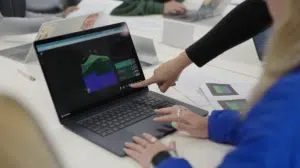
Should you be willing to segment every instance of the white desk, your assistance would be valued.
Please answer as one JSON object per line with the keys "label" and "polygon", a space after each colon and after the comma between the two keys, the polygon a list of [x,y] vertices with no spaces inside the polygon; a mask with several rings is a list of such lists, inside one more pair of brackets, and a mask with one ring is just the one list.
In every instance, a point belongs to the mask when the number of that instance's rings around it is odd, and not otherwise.
{"label": "white desk", "polygon": [[[0,57],[0,65],[1,69],[0,74],[1,78],[0,89],[11,92],[19,97],[24,103],[28,105],[34,115],[45,131],[47,136],[66,168],[78,168],[87,167],[91,168],[106,167],[120,167],[124,168],[129,167],[139,167],[135,162],[128,158],[120,158],[67,130],[59,124],[47,87],[40,68],[36,61],[27,65],[22,64]],[[164,143],[172,140],[176,141],[180,155],[188,159],[194,167],[209,168],[216,167],[221,161],[224,155],[232,148],[228,146],[214,143],[207,140],[199,140],[176,133],[163,139]],[[235,82],[254,81],[258,79],[225,70],[217,67],[210,66],[206,66],[198,70],[217,79],[226,80],[231,79]],[[175,57],[181,50],[175,49],[162,44],[156,39],[156,46],[160,60],[163,62]],[[195,105],[192,101],[187,98],[181,93],[172,87],[165,95]],[[17,74],[17,69],[26,70],[35,76],[37,80],[33,82]],[[146,77],[151,77],[154,67],[150,67],[144,70]],[[15,43],[6,43],[0,42],[1,49],[16,45]],[[157,86],[150,86],[151,90],[158,91]],[[119,19],[127,19],[118,17],[111,20],[113,22]],[[208,110],[213,108],[209,106],[201,107]],[[81,10],[87,11],[83,4]],[[143,33],[143,30],[139,30],[135,33]],[[159,18],[159,16],[148,17],[149,18]],[[32,35],[27,40],[32,41]],[[88,5],[90,1],[84,0]],[[159,38],[159,33],[154,36]]]}

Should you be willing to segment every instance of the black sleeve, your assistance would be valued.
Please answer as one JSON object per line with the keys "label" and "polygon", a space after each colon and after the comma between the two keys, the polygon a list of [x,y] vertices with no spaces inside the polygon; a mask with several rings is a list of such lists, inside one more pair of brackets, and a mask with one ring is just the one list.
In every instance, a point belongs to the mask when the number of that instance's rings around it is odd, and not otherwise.
{"label": "black sleeve", "polygon": [[77,6],[81,1],[82,0],[67,0],[66,3],[66,8],[69,7],[73,6]]}
{"label": "black sleeve", "polygon": [[185,50],[190,59],[198,66],[202,66],[222,53],[231,48],[249,39],[268,28],[272,23],[272,19],[268,10],[265,0],[246,0],[234,9],[226,16],[211,30],[204,36],[195,43]]}

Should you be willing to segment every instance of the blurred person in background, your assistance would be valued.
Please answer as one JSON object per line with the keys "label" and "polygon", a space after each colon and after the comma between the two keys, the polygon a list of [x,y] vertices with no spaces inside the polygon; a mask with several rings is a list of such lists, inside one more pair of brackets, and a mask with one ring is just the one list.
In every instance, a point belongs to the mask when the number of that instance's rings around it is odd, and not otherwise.
{"label": "blurred person in background", "polygon": [[128,16],[141,16],[145,15],[162,14],[166,15],[169,14],[175,14],[185,13],[185,8],[183,4],[181,3],[185,0],[123,0],[123,3],[119,6],[114,9],[111,13],[111,15]]}
{"label": "blurred person in background", "polygon": [[61,168],[58,159],[52,149],[50,144],[47,139],[43,131],[25,106],[10,97],[0,95],[0,113],[2,117],[0,117],[0,141],[1,145],[0,156],[0,167],[3,168]]}
{"label": "blurred person in background", "polygon": [[[3,35],[12,35],[32,33],[38,32],[39,29],[44,22],[60,19],[67,17],[68,15],[74,11],[78,10],[78,7],[74,6],[69,7],[65,7],[61,13],[54,14],[36,13],[28,11],[27,12],[26,6],[27,8],[26,0],[0,0],[0,36]],[[52,0],[47,0],[50,1]]]}

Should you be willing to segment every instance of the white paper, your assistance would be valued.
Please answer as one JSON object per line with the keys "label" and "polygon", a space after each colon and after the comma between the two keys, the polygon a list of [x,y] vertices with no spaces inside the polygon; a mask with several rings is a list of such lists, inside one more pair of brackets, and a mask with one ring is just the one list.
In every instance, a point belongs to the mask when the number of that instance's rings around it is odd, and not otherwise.
{"label": "white paper", "polygon": [[216,83],[214,82],[206,82],[206,83],[201,85],[198,89],[198,91],[202,91],[210,103],[212,105],[217,109],[222,109],[222,108],[218,102],[218,101],[223,100],[232,100],[241,99],[245,99],[247,100],[251,94],[251,92],[253,88],[255,85],[255,83],[218,83],[221,84],[229,84],[238,94],[238,95],[220,96],[214,96],[209,89],[206,84],[207,83]]}
{"label": "white paper", "polygon": [[218,84],[227,84],[231,86],[238,94],[238,95],[219,96],[217,96],[213,95],[207,86],[206,83],[214,83],[216,82],[206,82],[204,85],[203,83],[200,87],[201,89],[208,98],[212,97],[218,99],[226,99],[231,98],[233,99],[241,97],[246,98],[248,98],[250,96],[252,88],[255,86],[255,83],[222,83],[218,82]]}
{"label": "white paper", "polygon": [[192,65],[189,67],[184,71],[182,73],[176,84],[175,88],[184,95],[200,107],[210,105],[210,103],[207,99],[201,92],[197,91],[199,87],[199,84],[204,83],[207,81],[213,81],[218,82],[212,78],[206,76],[201,73],[201,69],[195,66],[196,65]]}

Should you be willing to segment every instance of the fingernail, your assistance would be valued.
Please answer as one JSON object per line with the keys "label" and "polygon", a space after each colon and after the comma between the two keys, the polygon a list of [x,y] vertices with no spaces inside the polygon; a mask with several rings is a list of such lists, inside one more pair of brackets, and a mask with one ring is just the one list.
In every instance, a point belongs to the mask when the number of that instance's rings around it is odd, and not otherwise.
{"label": "fingernail", "polygon": [[158,118],[154,118],[153,121],[156,121],[157,119]]}
{"label": "fingernail", "polygon": [[126,151],[128,149],[124,148],[123,150]]}
{"label": "fingernail", "polygon": [[129,145],[130,143],[129,142],[125,142],[125,145]]}
{"label": "fingernail", "polygon": [[171,125],[175,128],[177,128],[177,123],[176,122],[172,122]]}
{"label": "fingernail", "polygon": [[147,136],[148,134],[147,133],[143,133],[143,136]]}

